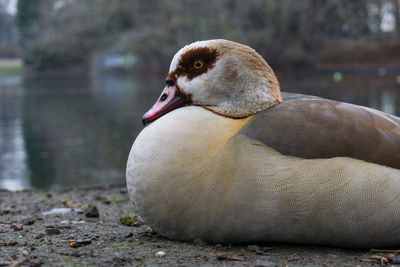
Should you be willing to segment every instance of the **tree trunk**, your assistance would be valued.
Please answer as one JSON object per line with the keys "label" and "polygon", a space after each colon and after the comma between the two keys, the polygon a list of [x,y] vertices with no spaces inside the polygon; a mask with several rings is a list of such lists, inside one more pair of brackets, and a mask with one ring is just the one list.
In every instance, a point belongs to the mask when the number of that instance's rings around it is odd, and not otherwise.
{"label": "tree trunk", "polygon": [[400,37],[400,13],[399,4],[399,0],[393,0],[394,11],[395,19],[395,29],[398,37]]}

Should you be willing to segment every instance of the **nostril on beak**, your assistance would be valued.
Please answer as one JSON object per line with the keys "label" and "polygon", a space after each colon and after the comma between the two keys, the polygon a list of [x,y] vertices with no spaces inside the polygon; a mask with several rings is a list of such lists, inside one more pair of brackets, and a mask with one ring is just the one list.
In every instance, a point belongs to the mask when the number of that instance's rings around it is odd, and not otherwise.
{"label": "nostril on beak", "polygon": [[166,100],[168,96],[166,93],[165,93],[161,95],[160,100],[162,102]]}
{"label": "nostril on beak", "polygon": [[171,78],[167,78],[169,79],[166,79],[166,84],[169,88],[170,87],[175,85],[175,81]]}

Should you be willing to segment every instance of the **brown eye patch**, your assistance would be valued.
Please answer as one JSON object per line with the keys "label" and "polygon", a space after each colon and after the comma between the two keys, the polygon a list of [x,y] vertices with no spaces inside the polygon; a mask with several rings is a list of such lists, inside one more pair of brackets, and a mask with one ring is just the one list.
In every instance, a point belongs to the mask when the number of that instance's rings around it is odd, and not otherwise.
{"label": "brown eye patch", "polygon": [[[176,79],[180,76],[186,76],[187,80],[192,80],[193,78],[202,74],[206,72],[214,67],[218,56],[217,50],[207,47],[197,47],[199,48],[194,48],[187,51],[182,55],[175,71],[169,73],[168,77]],[[200,68],[195,68],[195,63],[198,61],[202,62],[204,65]]]}

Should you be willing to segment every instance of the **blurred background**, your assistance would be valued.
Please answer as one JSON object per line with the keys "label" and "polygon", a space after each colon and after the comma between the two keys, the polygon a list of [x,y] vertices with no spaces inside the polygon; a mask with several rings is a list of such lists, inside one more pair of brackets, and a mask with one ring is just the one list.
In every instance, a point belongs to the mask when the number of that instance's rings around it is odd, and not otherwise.
{"label": "blurred background", "polygon": [[208,1],[182,0],[0,0],[0,189],[17,190],[28,188],[81,187],[125,182],[125,166],[130,147],[142,127],[141,117],[152,105],[161,92],[170,61],[179,48],[193,41],[216,38],[229,39],[252,46],[270,63],[280,81],[282,90],[315,95],[372,107],[394,115],[400,115],[400,12],[398,0],[279,0],[212,0]]}

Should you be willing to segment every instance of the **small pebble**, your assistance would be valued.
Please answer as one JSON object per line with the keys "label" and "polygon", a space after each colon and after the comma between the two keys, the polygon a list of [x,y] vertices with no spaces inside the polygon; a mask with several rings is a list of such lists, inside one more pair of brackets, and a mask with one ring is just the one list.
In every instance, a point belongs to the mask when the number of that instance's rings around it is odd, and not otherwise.
{"label": "small pebble", "polygon": [[28,256],[29,252],[28,254],[28,251],[22,248],[18,248],[18,250],[17,250],[19,255],[21,256],[25,256],[24,257]]}
{"label": "small pebble", "polygon": [[61,233],[61,231],[57,228],[49,227],[45,229],[46,234],[51,235],[57,235]]}
{"label": "small pebble", "polygon": [[99,218],[99,212],[97,207],[95,206],[89,205],[86,212],[85,211],[85,216],[89,218]]}
{"label": "small pebble", "polygon": [[67,240],[71,240],[75,238],[75,235],[73,234],[69,234],[66,238]]}
{"label": "small pebble", "polygon": [[21,222],[25,225],[33,225],[35,223],[35,219],[33,218],[28,218],[26,219],[25,219]]}
{"label": "small pebble", "polygon": [[72,211],[72,209],[70,208],[54,208],[52,209],[47,211],[43,211],[42,214],[42,215],[46,216],[51,215],[57,215],[66,214]]}
{"label": "small pebble", "polygon": [[14,223],[10,224],[10,227],[15,231],[19,231],[23,230],[23,225],[21,224]]}
{"label": "small pebble", "polygon": [[125,238],[129,238],[133,236],[133,233],[131,232],[129,233],[126,235],[125,234]]}
{"label": "small pebble", "polygon": [[158,257],[163,257],[167,254],[163,251],[159,251],[155,253],[155,256]]}
{"label": "small pebble", "polygon": [[74,251],[69,254],[69,255],[75,257],[79,257],[83,255],[84,254],[77,252],[79,251]]}
{"label": "small pebble", "polygon": [[72,247],[78,247],[85,246],[91,244],[91,240],[70,240],[68,241],[71,248]]}

